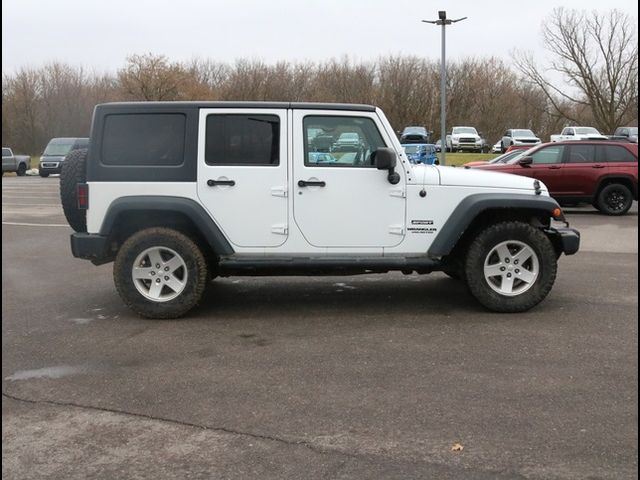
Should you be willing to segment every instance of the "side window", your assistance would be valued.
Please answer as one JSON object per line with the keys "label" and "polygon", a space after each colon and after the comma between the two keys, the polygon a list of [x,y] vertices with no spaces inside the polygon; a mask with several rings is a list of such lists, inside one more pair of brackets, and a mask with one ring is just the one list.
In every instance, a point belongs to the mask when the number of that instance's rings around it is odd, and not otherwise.
{"label": "side window", "polygon": [[504,135],[504,136],[509,137],[511,137],[511,131],[509,130],[507,130]]}
{"label": "side window", "polygon": [[184,163],[185,132],[186,117],[182,114],[166,114],[112,114],[105,117],[101,155],[101,160],[104,165],[125,166],[176,166]]}
{"label": "side window", "polygon": [[[303,121],[303,130],[305,146],[305,165],[310,166],[337,167],[370,167],[374,166],[371,155],[376,149],[386,146],[373,120],[365,117],[337,116],[306,116]],[[318,155],[324,152],[328,157]]]}
{"label": "side window", "polygon": [[214,166],[218,165],[263,166],[279,166],[280,140],[280,118],[275,115],[232,114],[213,114],[207,116],[206,125],[205,152],[205,164]]}
{"label": "side window", "polygon": [[7,148],[2,148],[2,155],[3,157],[7,156],[7,157],[11,156],[11,150],[10,150]]}
{"label": "side window", "polygon": [[625,147],[609,145],[598,145],[597,158],[598,162],[608,163],[617,162],[638,162],[637,158]]}
{"label": "side window", "polygon": [[534,165],[539,164],[556,164],[561,163],[564,150],[565,146],[550,146],[537,151],[532,155],[531,155]]}
{"label": "side window", "polygon": [[568,163],[595,163],[595,145],[571,145],[569,150]]}
{"label": "side window", "polygon": [[574,134],[573,129],[567,128],[562,132],[562,136],[563,135],[573,136]]}

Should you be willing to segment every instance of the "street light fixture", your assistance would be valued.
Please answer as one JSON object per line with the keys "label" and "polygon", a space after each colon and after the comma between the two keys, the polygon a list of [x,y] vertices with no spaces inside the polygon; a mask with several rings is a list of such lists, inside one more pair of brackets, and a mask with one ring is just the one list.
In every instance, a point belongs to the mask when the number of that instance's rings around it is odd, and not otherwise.
{"label": "street light fixture", "polygon": [[422,22],[429,23],[442,26],[441,55],[441,159],[440,164],[445,166],[446,148],[446,74],[445,43],[446,43],[445,30],[446,25],[451,25],[469,17],[464,17],[457,19],[447,19],[446,15],[446,11],[438,11],[438,16],[439,20],[422,20]]}

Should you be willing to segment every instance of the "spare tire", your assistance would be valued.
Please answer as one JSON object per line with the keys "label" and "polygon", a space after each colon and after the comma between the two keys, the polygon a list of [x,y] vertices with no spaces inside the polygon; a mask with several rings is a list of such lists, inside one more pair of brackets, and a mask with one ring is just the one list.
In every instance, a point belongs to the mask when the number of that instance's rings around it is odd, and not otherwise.
{"label": "spare tire", "polygon": [[60,196],[64,214],[69,224],[75,232],[87,232],[86,215],[86,210],[78,209],[77,202],[77,184],[86,182],[86,167],[87,149],[78,149],[70,152],[65,158],[62,165],[60,177]]}

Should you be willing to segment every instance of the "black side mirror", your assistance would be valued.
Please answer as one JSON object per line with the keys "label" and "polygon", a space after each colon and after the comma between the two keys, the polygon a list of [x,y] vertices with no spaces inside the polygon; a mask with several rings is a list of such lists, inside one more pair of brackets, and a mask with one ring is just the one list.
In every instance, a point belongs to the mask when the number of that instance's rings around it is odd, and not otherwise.
{"label": "black side mirror", "polygon": [[524,156],[526,157],[521,158],[518,162],[519,165],[524,167],[525,166],[530,166],[533,162],[533,158],[529,156]]}
{"label": "black side mirror", "polygon": [[394,149],[385,147],[381,147],[371,154],[374,157],[376,168],[380,170],[389,170],[388,179],[389,183],[396,184],[400,181],[400,175],[394,171],[397,163],[397,156]]}

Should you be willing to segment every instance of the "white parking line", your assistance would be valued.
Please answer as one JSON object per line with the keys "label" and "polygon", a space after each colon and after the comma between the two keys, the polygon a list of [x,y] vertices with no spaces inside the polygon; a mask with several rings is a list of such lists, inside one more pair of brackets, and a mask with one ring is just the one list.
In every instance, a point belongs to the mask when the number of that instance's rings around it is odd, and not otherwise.
{"label": "white parking line", "polygon": [[47,227],[69,227],[69,225],[65,224],[39,224],[31,223],[11,222],[2,222],[2,225],[21,226],[26,226]]}
{"label": "white parking line", "polygon": [[32,203],[2,203],[2,206],[20,206],[24,207],[37,206],[49,207],[62,208],[61,205],[57,204],[52,204]]}

